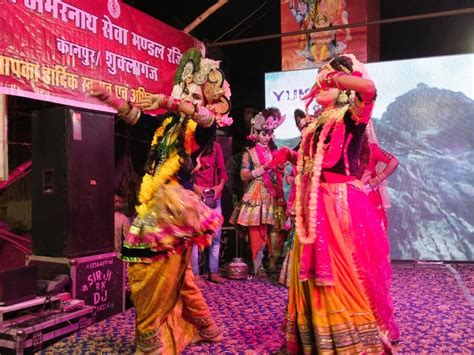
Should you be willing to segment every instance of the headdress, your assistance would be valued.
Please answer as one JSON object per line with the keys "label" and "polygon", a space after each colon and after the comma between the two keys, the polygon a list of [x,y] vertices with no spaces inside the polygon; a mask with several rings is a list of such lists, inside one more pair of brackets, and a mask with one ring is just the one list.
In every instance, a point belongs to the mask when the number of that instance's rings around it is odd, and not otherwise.
{"label": "headdress", "polygon": [[251,130],[250,134],[247,138],[250,140],[255,141],[257,137],[257,133],[260,131],[273,131],[282,124],[286,117],[285,115],[281,115],[280,109],[272,107],[266,109],[262,112],[260,112],[253,117],[250,121],[251,126]]}
{"label": "headdress", "polygon": [[184,53],[182,57],[174,78],[174,84],[172,96],[179,99],[187,85],[196,85],[200,87],[202,91],[204,100],[204,105],[213,112],[217,114],[217,123],[221,126],[232,124],[232,119],[227,116],[230,110],[230,100],[231,93],[229,83],[225,80],[225,76],[219,66],[221,62],[202,57],[198,49],[192,48]]}

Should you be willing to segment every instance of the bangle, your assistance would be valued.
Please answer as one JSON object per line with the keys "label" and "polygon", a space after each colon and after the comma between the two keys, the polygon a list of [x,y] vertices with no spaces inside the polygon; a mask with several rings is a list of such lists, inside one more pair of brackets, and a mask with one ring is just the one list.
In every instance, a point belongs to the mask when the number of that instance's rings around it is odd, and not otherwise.
{"label": "bangle", "polygon": [[158,107],[161,108],[167,108],[167,104],[164,103],[167,103],[167,96],[159,94],[157,95],[156,95],[158,102]]}
{"label": "bangle", "polygon": [[377,180],[379,184],[385,180],[386,179],[386,175],[382,172],[376,176],[376,180]]}
{"label": "bangle", "polygon": [[128,102],[120,106],[117,110],[117,115],[120,116],[125,116],[129,114],[132,109],[133,105],[132,107]]}
{"label": "bangle", "polygon": [[136,124],[141,114],[141,112],[138,108],[134,107],[132,103],[128,101],[128,109],[126,113],[124,110],[120,110],[117,112],[117,116],[124,121],[129,124],[132,125]]}
{"label": "bangle", "polygon": [[264,170],[263,166],[260,167],[255,169],[251,171],[251,173],[254,178],[257,178],[260,177],[262,174],[263,176]]}
{"label": "bangle", "polygon": [[325,77],[325,82],[328,87],[331,88],[336,88],[340,90],[344,89],[339,85],[338,84],[335,79],[338,77],[340,77],[340,76],[345,74],[343,73],[338,71],[334,71],[330,73]]}

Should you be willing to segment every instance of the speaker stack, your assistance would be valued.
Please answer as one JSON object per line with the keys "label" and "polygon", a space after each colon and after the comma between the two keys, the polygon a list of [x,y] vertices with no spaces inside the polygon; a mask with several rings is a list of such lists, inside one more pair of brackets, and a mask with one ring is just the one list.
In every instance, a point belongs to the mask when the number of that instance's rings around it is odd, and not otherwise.
{"label": "speaker stack", "polygon": [[63,107],[38,111],[33,114],[32,129],[33,160],[32,181],[32,238],[34,254],[53,257],[75,257],[98,254],[112,251],[114,246],[114,210],[113,206],[114,186],[114,120],[112,115],[77,110]]}

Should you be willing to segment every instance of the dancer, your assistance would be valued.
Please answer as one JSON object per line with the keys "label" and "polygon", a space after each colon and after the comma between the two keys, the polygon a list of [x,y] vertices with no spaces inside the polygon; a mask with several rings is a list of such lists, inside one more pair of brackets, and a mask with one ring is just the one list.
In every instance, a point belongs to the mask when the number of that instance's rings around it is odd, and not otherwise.
{"label": "dancer", "polygon": [[[290,186],[290,190],[288,196],[286,213],[287,221],[284,228],[288,230],[288,235],[284,247],[284,259],[282,267],[280,271],[279,282],[283,285],[289,287],[289,283],[291,271],[291,258],[295,227],[295,223],[294,216],[295,218],[294,204],[296,192],[295,180],[297,173],[296,165],[292,165],[291,172],[285,177],[286,183]],[[294,114],[295,123],[298,129],[301,133],[308,124],[311,118],[310,116],[300,109],[295,109]],[[292,150],[298,151],[300,145],[300,141]]]}
{"label": "dancer", "polygon": [[369,122],[364,138],[361,156],[360,179],[365,186],[370,200],[374,206],[384,229],[388,234],[388,221],[386,211],[390,206],[390,201],[386,179],[393,174],[399,164],[398,160],[395,156],[384,150],[379,145],[372,122]]}
{"label": "dancer", "polygon": [[[196,194],[182,186],[189,186],[193,160],[214,135],[216,124],[228,123],[227,113],[230,107],[228,99],[230,92],[218,62],[202,57],[195,48],[184,53],[175,76],[172,97],[161,94],[151,95],[133,106],[123,100],[113,97],[104,90],[97,89],[93,94],[117,110],[118,117],[133,125],[149,124],[156,127],[139,195],[138,215],[133,223],[122,248],[122,258],[129,263],[128,270],[132,298],[136,311],[136,329],[137,353],[180,353],[188,343],[198,341],[219,341],[222,337],[221,331],[214,321],[199,288],[195,285],[190,263],[192,243],[204,247],[208,246],[213,235],[220,227],[223,219],[218,213],[204,205]],[[168,110],[166,114],[154,117],[141,112],[160,108]]]}
{"label": "dancer", "polygon": [[255,275],[265,276],[265,270],[262,263],[265,245],[268,245],[269,271],[274,271],[276,267],[276,261],[281,253],[282,244],[281,233],[285,218],[285,207],[282,182],[283,172],[279,167],[268,169],[272,159],[272,152],[277,150],[273,140],[273,131],[284,122],[284,117],[277,108],[268,108],[256,115],[251,121],[251,133],[248,138],[253,142],[253,146],[245,151],[242,158],[241,179],[248,184],[240,203],[235,208],[230,219],[230,224],[237,224],[248,227],[253,266]]}
{"label": "dancer", "polygon": [[[286,336],[288,353],[302,353],[332,352],[361,353],[384,352],[384,347],[390,347],[389,341],[398,338],[398,330],[393,319],[393,310],[389,291],[391,271],[388,244],[374,208],[366,196],[363,184],[355,178],[363,135],[371,114],[376,94],[374,83],[353,71],[353,62],[349,56],[335,57],[319,71],[316,83],[305,98],[307,107],[315,99],[324,108],[316,119],[305,128],[297,159],[296,197],[295,201],[296,219],[296,228],[290,284]],[[294,161],[296,156],[288,149],[275,157],[273,164],[277,165],[289,157]]]}

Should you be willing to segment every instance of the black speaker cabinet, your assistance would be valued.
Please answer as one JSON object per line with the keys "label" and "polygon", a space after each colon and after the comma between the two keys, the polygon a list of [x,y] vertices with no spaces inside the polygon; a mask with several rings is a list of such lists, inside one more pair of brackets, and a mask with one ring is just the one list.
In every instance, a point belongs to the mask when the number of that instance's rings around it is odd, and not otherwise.
{"label": "black speaker cabinet", "polygon": [[114,243],[114,209],[113,205],[114,187],[114,117],[110,115],[62,107],[35,112],[32,121],[33,168],[32,173],[32,231],[33,253],[39,255],[61,257],[73,257],[97,254],[112,251]]}

